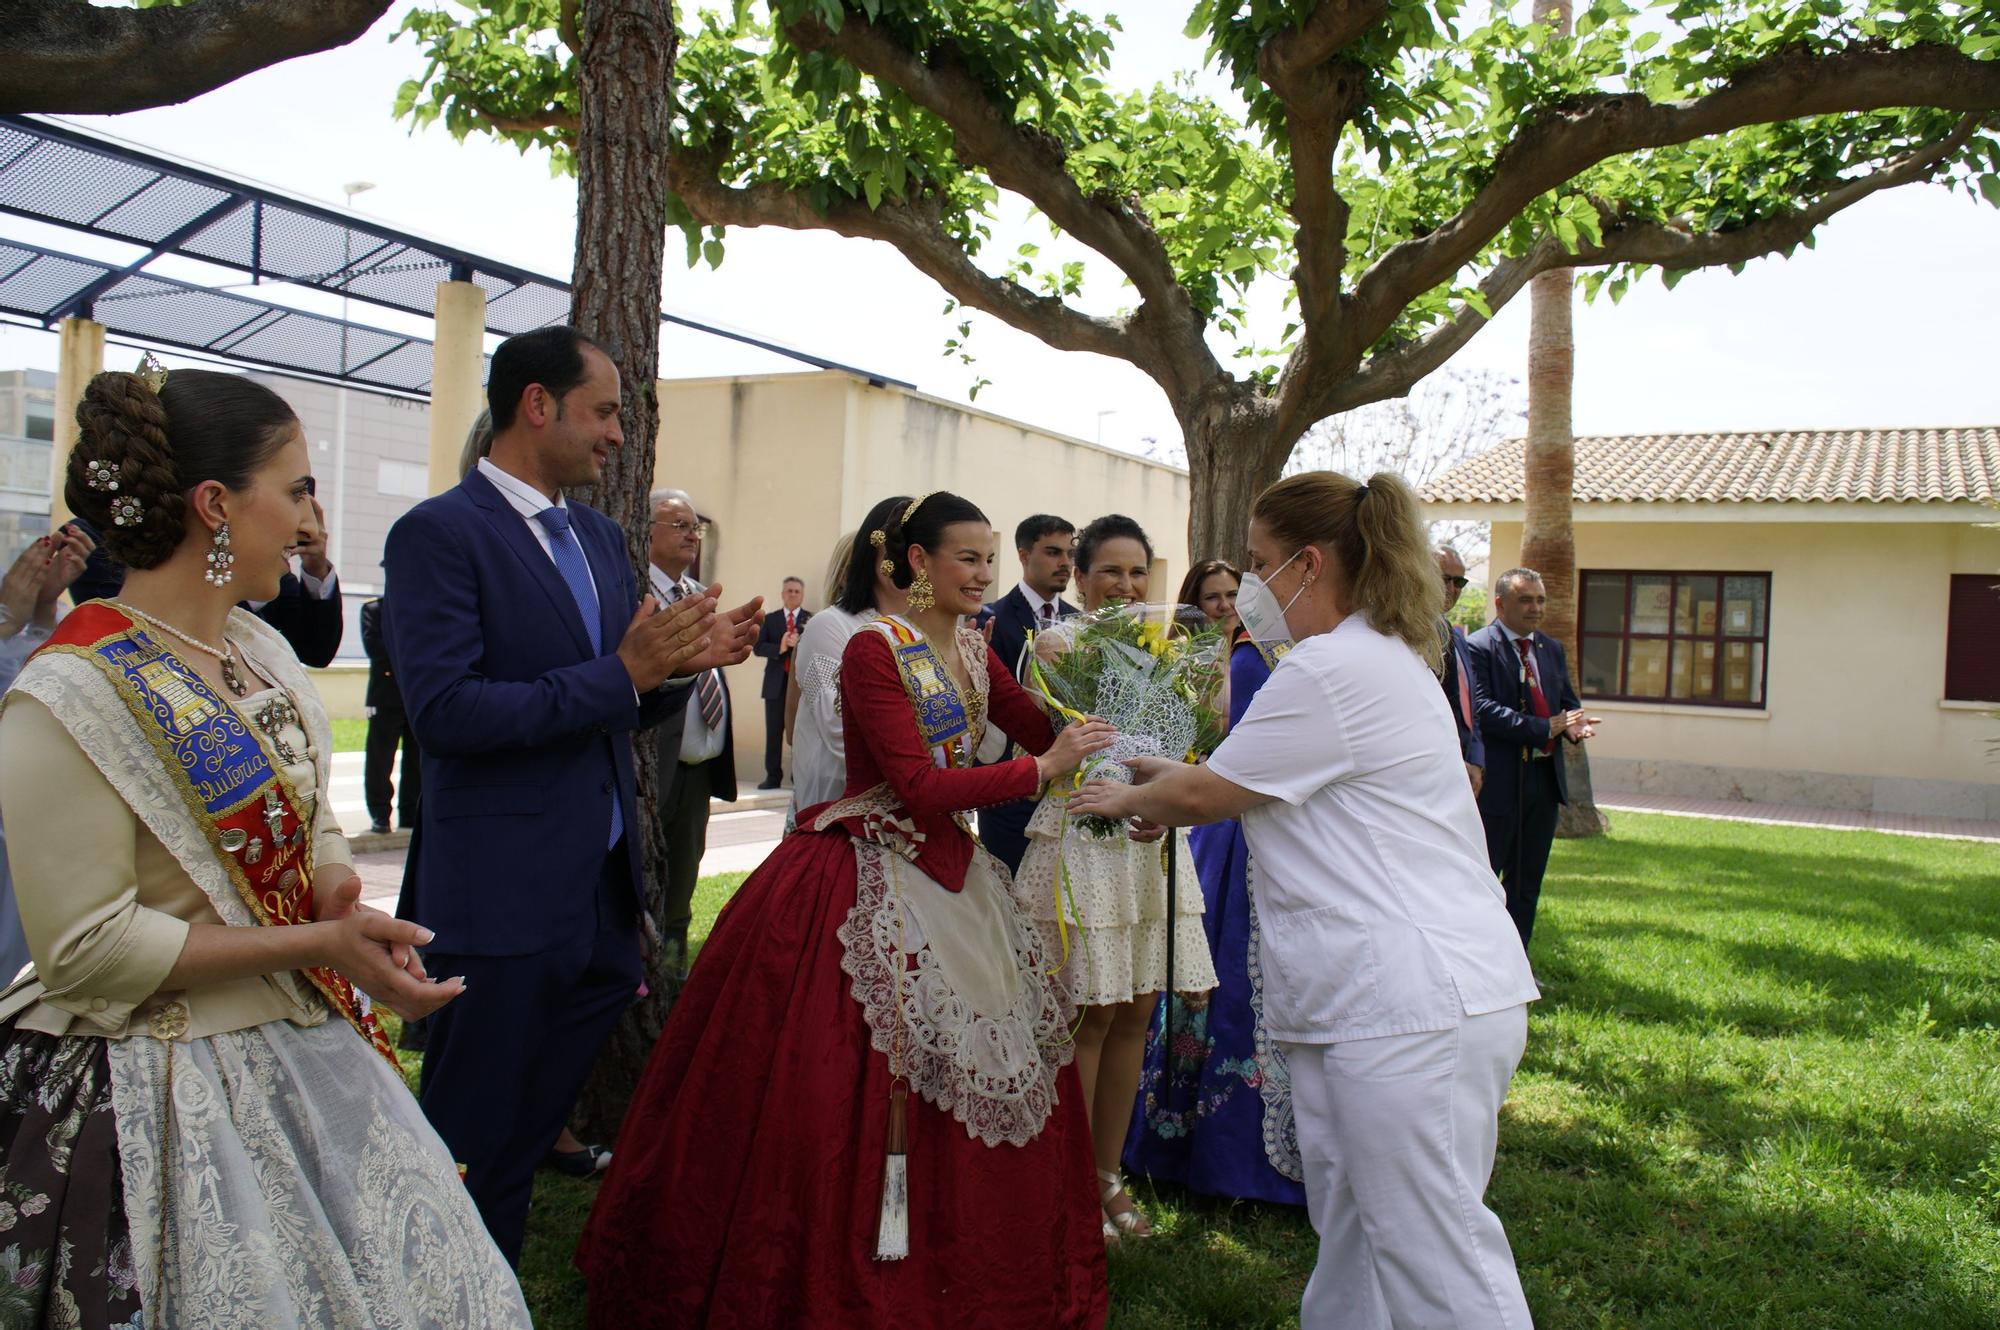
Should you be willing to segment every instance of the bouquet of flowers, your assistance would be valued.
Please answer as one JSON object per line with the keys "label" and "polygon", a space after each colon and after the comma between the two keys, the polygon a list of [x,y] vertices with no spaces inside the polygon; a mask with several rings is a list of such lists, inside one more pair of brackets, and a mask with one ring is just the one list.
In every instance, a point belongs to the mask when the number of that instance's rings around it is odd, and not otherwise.
{"label": "bouquet of flowers", "polygon": [[[1213,704],[1225,678],[1228,645],[1218,628],[1192,606],[1123,604],[1064,619],[1035,635],[1029,671],[1029,686],[1064,720],[1101,717],[1120,731],[1112,746],[1091,758],[1075,775],[1074,786],[1098,779],[1129,783],[1131,775],[1123,760],[1148,755],[1191,762],[1212,752],[1224,735],[1224,722]],[[1076,826],[1100,839],[1120,833],[1120,824],[1095,816],[1077,818]]]}

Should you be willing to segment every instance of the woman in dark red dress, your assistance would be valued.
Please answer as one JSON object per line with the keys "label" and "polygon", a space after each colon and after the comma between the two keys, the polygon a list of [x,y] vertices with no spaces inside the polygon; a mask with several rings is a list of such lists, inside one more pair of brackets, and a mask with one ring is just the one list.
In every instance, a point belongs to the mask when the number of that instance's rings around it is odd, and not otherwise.
{"label": "woman in dark red dress", "polygon": [[[962,810],[1027,797],[1110,741],[1110,727],[1091,721],[1054,736],[1044,715],[961,616],[976,612],[993,577],[991,523],[969,502],[941,492],[918,499],[873,543],[909,596],[909,613],[865,625],[848,644],[840,672],[848,777],[843,799],[810,810],[722,912],[672,1013],[629,1112],[579,1250],[593,1327],[1098,1327],[1106,1314],[1104,1254],[1088,1130],[1068,1039],[1075,1014],[1049,980],[1035,929],[1013,907],[1006,872],[967,832]],[[974,770],[969,763],[989,720],[1034,755]]]}

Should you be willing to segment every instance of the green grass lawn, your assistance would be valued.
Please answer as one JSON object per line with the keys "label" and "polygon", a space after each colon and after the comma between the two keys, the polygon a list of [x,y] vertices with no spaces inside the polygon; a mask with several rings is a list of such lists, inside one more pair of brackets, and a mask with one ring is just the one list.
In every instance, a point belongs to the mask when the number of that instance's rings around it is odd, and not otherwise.
{"label": "green grass lawn", "polygon": [[334,752],[365,752],[367,719],[335,718],[330,721]]}
{"label": "green grass lawn", "polygon": [[[1558,845],[1539,921],[1533,959],[1546,987],[1506,1112],[1490,1200],[1507,1224],[1539,1327],[1902,1327],[1991,1330],[2000,1319],[2000,846],[1621,814],[1611,839]],[[1113,1328],[1292,1327],[1315,1247],[1303,1214],[1261,1205],[1216,1203],[1137,1185],[1161,1235],[1112,1253]],[[542,1175],[522,1275],[538,1327],[582,1327],[583,1289],[568,1261],[594,1185]],[[704,879],[696,904],[699,935],[740,878]]]}

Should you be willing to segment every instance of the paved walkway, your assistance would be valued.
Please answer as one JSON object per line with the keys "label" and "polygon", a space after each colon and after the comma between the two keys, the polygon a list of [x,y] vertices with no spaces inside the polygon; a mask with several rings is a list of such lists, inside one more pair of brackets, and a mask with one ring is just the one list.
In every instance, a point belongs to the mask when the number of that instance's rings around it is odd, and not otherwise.
{"label": "paved walkway", "polygon": [[2000,842],[2000,822],[1900,814],[1886,814],[1657,794],[1600,792],[1596,801],[1604,809],[1793,826],[1805,826],[1847,830],[1869,830],[1909,836]]}

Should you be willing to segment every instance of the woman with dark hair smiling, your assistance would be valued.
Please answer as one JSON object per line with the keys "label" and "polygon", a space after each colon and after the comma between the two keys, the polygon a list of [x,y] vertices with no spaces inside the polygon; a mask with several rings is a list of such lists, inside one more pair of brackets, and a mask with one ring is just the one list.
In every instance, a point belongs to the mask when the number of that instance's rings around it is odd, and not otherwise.
{"label": "woman with dark hair smiling", "polygon": [[1531,1322],[1502,1222],[1483,1202],[1494,1159],[1498,1114],[1525,1044],[1527,1005],[1539,996],[1492,870],[1448,705],[1438,684],[1442,593],[1411,489],[1396,476],[1380,472],[1366,481],[1318,471],[1282,479],[1254,502],[1248,536],[1250,560],[1238,610],[1259,643],[1295,642],[1226,740],[1203,766],[1138,758],[1134,785],[1090,782],[1070,801],[1073,810],[1180,826],[1239,816],[1248,842],[1265,974],[1265,1020],[1289,1060],[1308,1207],[1321,1247],[1301,1305],[1301,1327],[1430,1325],[1526,1328]]}
{"label": "woman with dark hair smiling", "polygon": [[[992,525],[973,504],[937,492],[903,505],[859,542],[906,601],[905,611],[863,623],[844,648],[839,680],[848,782],[839,801],[800,810],[798,825],[724,908],[689,977],[635,1096],[579,1250],[593,1327],[942,1326],[1097,1327],[1107,1312],[1104,1259],[1088,1166],[1090,1146],[1067,1035],[1073,1011],[1049,982],[1036,931],[1013,907],[1005,870],[963,828],[963,810],[1027,795],[1111,742],[1110,726],[1086,721],[1053,736],[1045,716],[964,619],[977,612],[994,577]],[[975,769],[971,761],[989,721],[1034,755]],[[857,563],[852,613],[874,585]]]}

